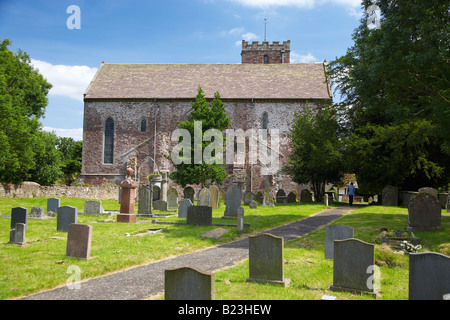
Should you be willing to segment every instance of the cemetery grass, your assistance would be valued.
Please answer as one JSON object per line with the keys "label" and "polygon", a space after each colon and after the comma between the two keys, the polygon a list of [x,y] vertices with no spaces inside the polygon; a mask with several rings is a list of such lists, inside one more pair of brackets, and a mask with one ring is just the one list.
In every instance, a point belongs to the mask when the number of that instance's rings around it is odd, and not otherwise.
{"label": "cemetery grass", "polygon": [[[93,225],[93,231],[91,249],[91,260],[81,260],[65,256],[67,237],[67,232],[56,231],[56,217],[42,220],[29,218],[25,235],[26,245],[9,244],[10,218],[1,216],[10,215],[12,208],[20,206],[30,209],[36,206],[46,208],[46,198],[0,198],[0,299],[9,299],[64,285],[72,275],[68,269],[73,264],[81,269],[81,281],[94,277],[122,270],[139,265],[229,242],[251,234],[307,217],[325,209],[323,204],[291,204],[284,206],[278,204],[273,208],[260,206],[256,209],[250,209],[245,205],[245,222],[250,223],[250,227],[246,227],[244,234],[237,232],[236,227],[220,226],[229,231],[219,239],[206,238],[201,235],[219,226],[192,226],[173,224],[153,224],[150,218],[139,218],[141,223],[131,224],[117,223],[115,215],[86,216],[78,214],[78,223]],[[235,219],[222,219],[225,207],[222,202],[218,209],[213,210],[213,223],[237,225]],[[88,199],[61,198],[61,206],[69,205],[76,207],[79,213],[84,210],[84,202]],[[121,206],[115,201],[102,201],[102,207],[106,210],[119,210]],[[185,223],[186,219],[180,219],[176,216],[157,219],[161,221]],[[163,228],[162,232],[141,236],[150,229]],[[137,203],[135,213],[138,207]]]}
{"label": "cemetery grass", "polygon": [[[300,238],[285,243],[284,258],[284,276],[292,280],[287,288],[268,284],[246,283],[249,273],[248,259],[234,267],[215,273],[215,299],[223,300],[320,300],[323,295],[335,296],[339,300],[374,300],[373,295],[331,291],[329,289],[333,282],[333,261],[324,259],[325,226]],[[390,300],[408,300],[409,256],[381,244],[380,229],[385,227],[389,230],[405,230],[408,223],[408,212],[406,207],[368,206],[354,210],[332,223],[350,226],[354,228],[354,237],[361,240],[375,245],[375,263],[379,268],[380,272],[379,293],[377,299]],[[442,210],[441,230],[414,232],[421,240],[422,248],[420,252],[431,251],[449,255],[450,239],[450,213]]]}

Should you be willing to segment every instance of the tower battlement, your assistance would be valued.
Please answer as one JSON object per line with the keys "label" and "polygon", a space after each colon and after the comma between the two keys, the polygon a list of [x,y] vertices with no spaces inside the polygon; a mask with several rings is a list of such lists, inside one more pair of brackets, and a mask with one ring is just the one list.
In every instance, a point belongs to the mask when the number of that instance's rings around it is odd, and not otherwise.
{"label": "tower battlement", "polygon": [[242,58],[242,63],[263,64],[290,63],[290,40],[284,41],[281,44],[280,41],[274,41],[271,43],[268,41],[264,41],[261,43],[258,41],[253,41],[251,42],[243,40],[242,43],[242,50],[241,54]]}

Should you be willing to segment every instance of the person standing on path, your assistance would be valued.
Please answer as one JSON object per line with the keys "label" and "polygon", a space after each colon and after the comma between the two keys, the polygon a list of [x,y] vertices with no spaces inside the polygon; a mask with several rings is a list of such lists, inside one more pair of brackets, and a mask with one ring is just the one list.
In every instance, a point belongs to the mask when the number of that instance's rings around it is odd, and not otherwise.
{"label": "person standing on path", "polygon": [[352,206],[353,202],[353,198],[355,194],[355,188],[353,184],[353,182],[351,182],[347,189],[347,191],[349,198],[349,205]]}

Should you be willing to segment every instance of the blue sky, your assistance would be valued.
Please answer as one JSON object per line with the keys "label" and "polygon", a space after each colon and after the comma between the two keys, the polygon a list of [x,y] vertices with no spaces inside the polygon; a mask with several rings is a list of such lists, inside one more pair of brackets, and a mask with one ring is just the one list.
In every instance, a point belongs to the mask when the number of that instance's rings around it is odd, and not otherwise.
{"label": "blue sky", "polygon": [[[353,43],[352,36],[353,30],[358,26],[362,11],[359,0],[170,0],[166,1],[120,0],[0,0],[0,39],[9,38],[13,44],[10,49],[15,52],[20,48],[31,56],[32,62],[53,86],[48,96],[49,100],[45,115],[41,121],[45,130],[53,131],[59,135],[81,139],[83,123],[83,93],[103,60],[108,63],[240,63],[241,40],[264,41],[264,19],[267,19],[266,37],[269,42],[291,40],[291,63],[330,61],[344,54]],[[74,12],[67,13],[67,8],[73,4],[80,8],[80,29],[69,29],[66,24]]]}

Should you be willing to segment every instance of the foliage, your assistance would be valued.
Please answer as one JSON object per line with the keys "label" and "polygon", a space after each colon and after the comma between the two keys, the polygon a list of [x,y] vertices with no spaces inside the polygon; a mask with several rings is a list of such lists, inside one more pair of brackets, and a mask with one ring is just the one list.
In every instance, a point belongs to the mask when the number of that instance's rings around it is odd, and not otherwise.
{"label": "foliage", "polygon": [[450,87],[448,77],[450,73],[449,56],[449,37],[450,27],[447,1],[400,0],[396,1],[384,0],[374,1],[364,0],[362,5],[366,8],[375,3],[381,10],[381,25],[379,29],[371,29],[367,27],[367,15],[353,34],[354,44],[345,55],[328,64],[331,78],[343,96],[343,100],[338,105],[345,121],[348,143],[347,155],[350,170],[357,174],[358,183],[375,192],[389,184],[413,190],[423,186],[446,187],[450,180]]}
{"label": "foliage", "polygon": [[[206,148],[211,145],[215,141],[205,141],[205,132],[211,129],[215,129],[221,132],[229,127],[230,121],[225,112],[224,104],[220,99],[219,91],[215,93],[214,98],[210,106],[207,102],[202,88],[199,86],[197,95],[195,101],[191,103],[193,109],[185,121],[178,121],[178,128],[187,130],[190,134],[191,140],[187,150],[182,150],[179,154],[183,157],[191,157],[191,161],[185,161],[179,164],[175,164],[170,156],[166,156],[174,165],[176,170],[170,174],[170,178],[176,183],[184,187],[188,184],[200,184],[203,186],[214,183],[222,184],[226,176],[225,168],[220,163],[206,163],[204,157],[202,163],[196,163],[194,156],[196,147],[200,150],[203,157]],[[202,134],[201,145],[196,145],[195,136],[195,122],[201,122],[201,130]],[[219,149],[223,150],[224,144],[222,144]]]}
{"label": "foliage", "polygon": [[44,114],[47,103],[47,94],[52,86],[30,64],[30,57],[24,52],[20,50],[15,54],[8,49],[11,44],[10,40],[6,39],[0,42],[0,182],[18,183],[26,179],[30,171],[37,167],[34,158],[39,145],[39,140],[42,136],[39,132],[40,125],[39,118]]}
{"label": "foliage", "polygon": [[295,112],[293,124],[289,134],[293,150],[290,155],[288,164],[282,170],[289,174],[296,183],[311,183],[316,201],[322,201],[325,190],[325,185],[328,183],[338,184],[343,177],[343,168],[342,145],[339,138],[339,130],[334,111],[330,106],[324,106],[318,109],[315,115],[307,105],[303,114]]}
{"label": "foliage", "polygon": [[79,175],[81,171],[82,161],[82,141],[76,141],[72,138],[68,137],[59,137],[56,147],[60,153],[61,157],[61,164],[60,166],[63,173],[63,179],[64,183],[68,185],[72,184]]}

